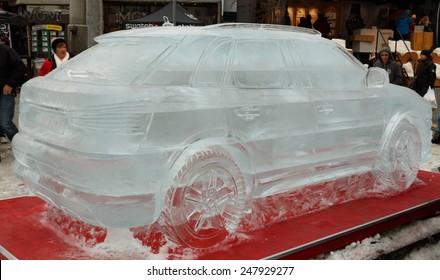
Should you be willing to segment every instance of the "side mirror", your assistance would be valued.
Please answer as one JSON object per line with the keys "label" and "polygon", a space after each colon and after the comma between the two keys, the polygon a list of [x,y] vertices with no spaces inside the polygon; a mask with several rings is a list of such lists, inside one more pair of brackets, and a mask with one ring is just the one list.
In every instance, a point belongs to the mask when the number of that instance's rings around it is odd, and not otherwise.
{"label": "side mirror", "polygon": [[382,87],[387,84],[389,83],[389,76],[387,72],[383,69],[378,67],[373,67],[369,69],[368,70],[366,77],[366,83],[368,88],[373,88]]}

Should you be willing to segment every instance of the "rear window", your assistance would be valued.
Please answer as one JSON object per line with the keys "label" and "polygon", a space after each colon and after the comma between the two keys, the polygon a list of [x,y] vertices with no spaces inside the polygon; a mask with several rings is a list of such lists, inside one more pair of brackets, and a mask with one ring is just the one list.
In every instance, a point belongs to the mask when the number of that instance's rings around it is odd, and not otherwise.
{"label": "rear window", "polygon": [[171,46],[169,44],[161,43],[151,43],[147,44],[135,43],[101,43],[93,47],[73,58],[67,63],[49,74],[55,79],[97,84],[116,85],[130,85],[140,74],[144,74],[149,65]]}

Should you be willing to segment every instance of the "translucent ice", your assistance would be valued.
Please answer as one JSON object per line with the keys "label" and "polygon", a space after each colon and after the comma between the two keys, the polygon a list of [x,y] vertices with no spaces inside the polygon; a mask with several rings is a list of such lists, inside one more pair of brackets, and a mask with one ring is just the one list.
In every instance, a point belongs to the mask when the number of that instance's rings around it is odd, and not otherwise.
{"label": "translucent ice", "polygon": [[431,109],[429,104],[410,89],[389,84],[387,73],[378,68],[367,69],[342,47],[311,30],[283,26],[246,24],[224,24],[202,27],[159,27],[109,33],[96,38],[97,45],[82,53],[46,76],[30,80],[23,86],[20,103],[20,132],[13,141],[15,159],[14,171],[36,194],[71,216],[95,226],[113,228],[135,228],[156,223],[171,240],[194,247],[210,247],[223,241],[232,233],[244,228],[251,229],[265,224],[368,195],[389,195],[407,189],[416,178],[419,163],[428,159],[430,148]]}

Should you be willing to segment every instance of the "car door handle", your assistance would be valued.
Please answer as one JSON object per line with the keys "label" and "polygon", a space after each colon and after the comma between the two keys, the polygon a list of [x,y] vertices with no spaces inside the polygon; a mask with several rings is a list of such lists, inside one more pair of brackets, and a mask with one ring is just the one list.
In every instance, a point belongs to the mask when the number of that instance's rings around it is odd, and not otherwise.
{"label": "car door handle", "polygon": [[323,113],[328,115],[329,114],[333,112],[334,110],[334,106],[329,104],[322,104],[324,105],[319,105],[317,106],[317,110],[319,113]]}
{"label": "car door handle", "polygon": [[249,121],[254,119],[260,116],[261,115],[260,108],[257,108],[253,106],[248,106],[244,107],[236,108],[234,111],[237,116],[245,120],[245,121]]}

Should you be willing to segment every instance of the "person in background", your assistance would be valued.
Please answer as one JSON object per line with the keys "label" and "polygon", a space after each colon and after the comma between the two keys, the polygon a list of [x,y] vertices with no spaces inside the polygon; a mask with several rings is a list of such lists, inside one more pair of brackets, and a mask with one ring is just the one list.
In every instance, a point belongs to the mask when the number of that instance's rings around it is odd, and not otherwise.
{"label": "person in background", "polygon": [[298,27],[301,27],[306,28],[306,19],[305,17],[301,17],[300,20],[299,25],[298,23]]}
{"label": "person in background", "polygon": [[67,62],[68,60],[74,56],[67,51],[67,45],[66,41],[62,38],[57,38],[52,41],[51,45],[53,52],[53,53],[49,58],[45,60],[39,71],[38,76],[44,76],[59,66],[63,63]]}
{"label": "person in background", "polygon": [[429,88],[429,87],[434,88],[436,77],[436,66],[433,62],[431,58],[431,50],[422,50],[415,71],[415,76],[411,81],[409,86],[412,88],[422,97],[425,95]]}
{"label": "person in background", "polygon": [[383,69],[388,72],[389,78],[390,83],[398,85],[402,85],[403,83],[403,79],[401,69],[398,63],[394,61],[390,49],[387,47],[383,47],[378,53],[379,57],[375,63],[374,62],[373,67],[379,67]]}
{"label": "person in background", "polygon": [[312,29],[312,24],[311,19],[312,21],[312,16],[309,14],[307,14],[305,20],[305,25],[304,27]]}
{"label": "person in background", "polygon": [[396,28],[398,32],[397,37],[397,39],[401,39],[400,36],[401,35],[404,40],[409,40],[410,28],[410,27],[413,23],[413,20],[411,16],[411,12],[410,10],[406,10],[405,12],[401,14],[397,20],[396,24]]}
{"label": "person in background", "polygon": [[27,70],[25,65],[17,53],[13,49],[6,45],[0,44],[0,90],[1,88],[0,97],[0,129],[7,137],[11,142],[16,133],[18,133],[18,129],[13,122],[13,120],[15,109],[15,105],[16,89],[26,80],[26,72]]}
{"label": "person in background", "polygon": [[323,14],[319,14],[318,17],[318,19],[313,23],[313,27],[321,33],[322,37],[327,38],[329,38],[328,37],[330,30],[330,25],[327,20],[327,19]]}
{"label": "person in background", "polygon": [[424,27],[424,32],[432,32],[432,25],[428,16],[424,16],[419,22],[419,25],[423,25]]}

